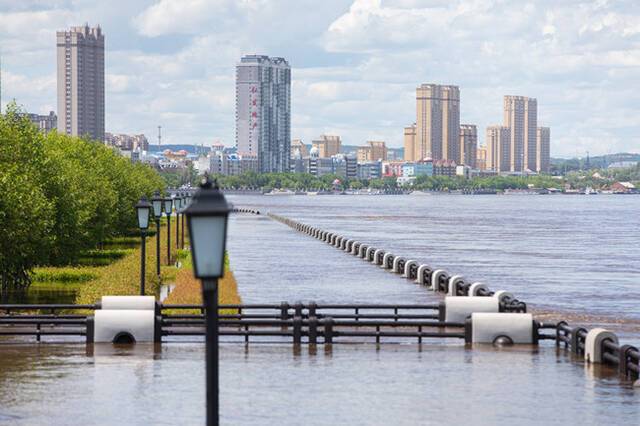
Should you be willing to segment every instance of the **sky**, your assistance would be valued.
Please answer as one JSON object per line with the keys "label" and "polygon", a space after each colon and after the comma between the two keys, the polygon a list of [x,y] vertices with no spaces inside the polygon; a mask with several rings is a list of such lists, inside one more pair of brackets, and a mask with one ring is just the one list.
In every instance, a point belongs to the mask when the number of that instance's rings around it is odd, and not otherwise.
{"label": "sky", "polygon": [[415,121],[415,87],[422,83],[458,84],[461,94],[461,123],[477,124],[480,143],[484,143],[486,125],[501,124],[503,95],[520,95],[538,98],[538,125],[551,127],[551,153],[555,158],[640,151],[640,1],[630,0],[559,1],[475,0],[125,0],[0,0],[0,53],[2,57],[2,104],[13,99],[30,112],[45,113],[56,110],[56,31],[86,23],[102,26],[106,45],[106,131],[117,133],[145,133],[152,143],[157,137],[157,125],[163,126],[163,143],[235,145],[235,65],[243,54],[262,54],[285,57],[292,67],[292,137],[308,142],[324,133],[341,135],[344,144],[359,145],[368,140],[385,140],[390,147],[402,147],[403,128]]}

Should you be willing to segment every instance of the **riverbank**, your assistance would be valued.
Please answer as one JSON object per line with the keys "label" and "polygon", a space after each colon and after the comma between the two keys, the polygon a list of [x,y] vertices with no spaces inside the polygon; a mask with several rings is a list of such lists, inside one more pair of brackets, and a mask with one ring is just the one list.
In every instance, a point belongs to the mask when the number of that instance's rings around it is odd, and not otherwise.
{"label": "riverbank", "polygon": [[[6,302],[17,303],[62,303],[93,304],[104,295],[138,295],[140,287],[140,258],[141,250],[139,237],[120,237],[107,241],[102,249],[90,250],[83,254],[75,265],[56,267],[51,266],[35,268],[31,274],[32,284],[23,294],[11,294]],[[148,237],[146,241],[146,270],[145,295],[159,296],[161,285],[176,285],[170,300],[177,300],[169,303],[200,303],[200,283],[192,274],[189,252],[185,250],[178,250],[175,245],[175,234],[172,232],[170,255],[167,248],[167,226],[163,221],[160,234],[161,272],[159,278],[156,273],[156,238],[155,234]],[[227,304],[239,303],[240,299],[233,274],[229,271],[220,284],[220,303]]]}

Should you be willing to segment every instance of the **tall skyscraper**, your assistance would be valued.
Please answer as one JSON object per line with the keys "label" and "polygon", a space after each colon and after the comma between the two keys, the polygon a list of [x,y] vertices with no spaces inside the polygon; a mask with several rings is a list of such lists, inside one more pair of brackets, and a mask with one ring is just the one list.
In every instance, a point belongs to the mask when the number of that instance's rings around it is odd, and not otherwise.
{"label": "tall skyscraper", "polygon": [[410,126],[404,128],[404,161],[419,161],[417,150],[416,125],[415,123]]}
{"label": "tall skyscraper", "polygon": [[419,156],[422,159],[429,157],[435,159],[446,159],[459,161],[460,157],[459,141],[460,123],[460,95],[458,86],[430,84],[423,84],[416,89],[417,114],[416,127],[416,138]]}
{"label": "tall skyscraper", "polygon": [[505,126],[496,126],[487,126],[486,133],[486,147],[487,151],[486,158],[486,168],[498,172],[506,172],[511,170],[511,142],[510,129]]}
{"label": "tall skyscraper", "polygon": [[468,124],[460,124],[460,158],[455,162],[466,165],[472,168],[476,168],[477,152],[478,148],[477,127],[476,125]]}
{"label": "tall skyscraper", "polygon": [[104,37],[100,27],[93,27],[85,26],[73,27],[68,31],[57,31],[57,57],[58,131],[75,136],[88,136],[96,140],[103,141],[105,130]]}
{"label": "tall skyscraper", "polygon": [[259,55],[247,55],[242,57],[236,68],[236,144],[239,155],[257,156],[259,171],[264,172],[289,172],[289,167],[291,144],[290,130],[291,112],[291,73],[290,66],[284,58]]}
{"label": "tall skyscraper", "polygon": [[536,147],[537,115],[537,100],[534,98],[530,98],[522,96],[510,96],[506,95],[504,98],[504,125],[510,129],[510,166],[509,171],[516,172],[523,172],[527,170],[536,171]]}
{"label": "tall skyscraper", "polygon": [[538,127],[537,130],[536,158],[536,164],[535,171],[544,173],[548,173],[550,170],[550,127]]}

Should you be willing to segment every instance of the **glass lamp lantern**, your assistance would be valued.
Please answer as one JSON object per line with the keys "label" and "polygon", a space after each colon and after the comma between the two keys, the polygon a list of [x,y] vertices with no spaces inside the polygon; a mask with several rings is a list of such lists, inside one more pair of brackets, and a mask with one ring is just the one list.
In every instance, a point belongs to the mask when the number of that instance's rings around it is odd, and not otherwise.
{"label": "glass lamp lantern", "polygon": [[138,221],[138,225],[140,230],[144,231],[148,229],[149,225],[150,212],[152,207],[144,195],[140,200],[135,206],[137,213]]}
{"label": "glass lamp lantern", "polygon": [[163,203],[164,201],[164,208],[165,214],[170,215],[171,215],[173,207],[173,199],[171,198],[164,198]]}
{"label": "glass lamp lantern", "polygon": [[153,208],[153,212],[156,219],[160,218],[162,214],[163,200],[158,191],[156,191],[153,198],[152,197],[151,201]]}
{"label": "glass lamp lantern", "polygon": [[227,227],[227,221],[230,210],[225,198],[217,185],[212,183],[207,176],[193,197],[192,203],[188,204],[184,213],[186,217],[189,230],[191,251],[193,258],[194,276],[205,281],[220,278],[224,275],[224,262]]}

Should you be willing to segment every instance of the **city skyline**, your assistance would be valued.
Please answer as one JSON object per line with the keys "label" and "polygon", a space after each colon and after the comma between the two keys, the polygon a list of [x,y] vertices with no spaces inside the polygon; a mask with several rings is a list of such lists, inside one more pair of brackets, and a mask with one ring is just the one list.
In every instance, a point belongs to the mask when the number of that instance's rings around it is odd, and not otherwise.
{"label": "city skyline", "polygon": [[[23,2],[19,5],[3,5],[0,9],[3,79],[3,103],[14,98],[30,112],[44,114],[55,109],[55,31],[88,22],[100,26],[110,37],[106,46],[106,131],[152,135],[158,124],[163,125],[165,143],[209,144],[220,139],[228,146],[234,145],[233,85],[235,61],[244,54],[255,53],[286,57],[293,69],[291,137],[309,142],[321,134],[339,134],[347,145],[359,145],[368,140],[384,140],[392,149],[403,146],[403,131],[414,109],[415,86],[425,81],[455,84],[464,92],[460,114],[464,122],[478,125],[478,145],[484,144],[484,130],[501,115],[502,94],[521,94],[537,98],[545,107],[537,121],[553,129],[553,157],[593,155],[638,150],[633,91],[624,90],[624,78],[637,66],[632,59],[622,61],[621,52],[630,45],[622,33],[633,35],[633,15],[611,5],[583,5],[573,8],[549,5],[521,7],[488,5],[483,9],[467,4],[421,6],[416,2],[326,2],[314,14],[276,36],[268,33],[269,20],[281,15],[283,8],[274,4],[251,5],[230,3],[229,10],[217,18],[193,1],[176,11],[176,2],[118,3],[118,7],[81,3],[75,6],[44,6],[40,3]],[[375,22],[388,33],[397,34],[416,17],[428,20],[438,16],[463,22],[476,11],[492,23],[502,14],[529,15],[531,28],[518,18],[506,30],[511,39],[492,34],[476,42],[452,28],[445,38],[452,54],[445,59],[437,55],[442,47],[437,39],[423,48],[415,44],[442,26],[399,38],[381,39],[379,30],[367,22]],[[530,56],[512,55],[527,40],[534,44]],[[298,17],[308,5],[300,2],[285,8]],[[583,55],[576,57],[571,47],[587,42]],[[249,17],[263,23],[240,30]],[[595,64],[586,59],[594,52],[604,52]],[[164,18],[172,10],[175,24]],[[475,29],[489,31],[486,22]],[[425,59],[416,63],[415,54]],[[602,25],[607,14],[612,18]]]}

